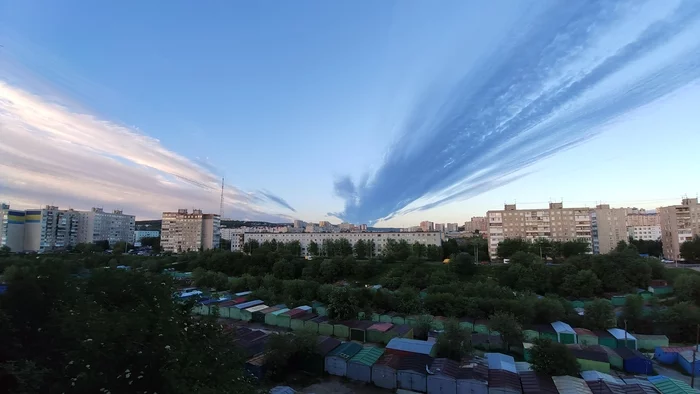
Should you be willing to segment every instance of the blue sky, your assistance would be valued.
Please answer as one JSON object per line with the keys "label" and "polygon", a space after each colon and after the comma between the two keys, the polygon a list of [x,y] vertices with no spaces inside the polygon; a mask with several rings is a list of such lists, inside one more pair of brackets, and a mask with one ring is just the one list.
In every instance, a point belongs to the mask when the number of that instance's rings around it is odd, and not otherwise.
{"label": "blue sky", "polygon": [[135,212],[139,217],[157,217],[160,211],[192,206],[218,211],[218,179],[227,177],[226,215],[243,218],[325,220],[329,213],[356,223],[387,218],[381,224],[404,226],[423,220],[458,223],[512,201],[531,208],[552,201],[591,206],[600,201],[619,206],[657,207],[700,192],[696,178],[700,165],[694,157],[700,144],[700,85],[700,4],[694,1],[563,2],[559,1],[330,2],[310,1],[284,2],[82,2],[0,1],[0,134],[0,198],[20,207],[51,203],[82,208],[98,205]]}

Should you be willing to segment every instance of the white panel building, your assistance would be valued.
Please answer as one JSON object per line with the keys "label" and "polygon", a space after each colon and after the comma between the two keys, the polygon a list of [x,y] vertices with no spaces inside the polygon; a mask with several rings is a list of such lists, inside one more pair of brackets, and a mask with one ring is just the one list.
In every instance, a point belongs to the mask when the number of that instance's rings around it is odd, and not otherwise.
{"label": "white panel building", "polygon": [[628,227],[628,236],[635,240],[640,240],[653,241],[660,240],[662,236],[661,225],[645,225],[643,226],[632,226]]}
{"label": "white panel building", "polygon": [[120,242],[134,243],[135,223],[135,216],[131,215],[126,215],[120,210],[114,210],[112,213],[106,212],[101,208],[92,208],[92,210],[80,212],[80,219],[78,237],[78,243],[92,243],[98,241],[109,241],[110,246]]}
{"label": "white panel building", "polygon": [[353,247],[358,240],[374,241],[375,249],[371,254],[376,255],[380,255],[386,244],[387,240],[392,239],[397,241],[404,240],[411,244],[418,242],[425,245],[429,245],[442,246],[443,234],[439,232],[433,231],[431,232],[416,232],[412,233],[404,232],[375,232],[353,233],[329,233],[325,232],[303,233],[245,233],[241,242],[236,243],[232,242],[232,251],[241,251],[245,244],[251,240],[255,240],[261,243],[274,240],[286,243],[296,241],[300,242],[303,256],[309,256],[308,249],[308,245],[312,242],[316,242],[320,247],[326,239],[330,240],[347,239]]}

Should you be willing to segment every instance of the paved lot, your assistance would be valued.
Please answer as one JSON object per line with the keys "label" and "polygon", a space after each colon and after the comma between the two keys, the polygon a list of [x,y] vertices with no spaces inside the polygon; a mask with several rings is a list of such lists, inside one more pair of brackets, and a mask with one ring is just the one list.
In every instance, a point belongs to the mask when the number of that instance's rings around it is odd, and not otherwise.
{"label": "paved lot", "polygon": [[[683,374],[675,369],[669,368],[655,361],[653,363],[655,370],[658,374],[668,376],[668,377],[682,381],[690,385],[691,377]],[[696,376],[696,388],[700,386],[700,377]]]}

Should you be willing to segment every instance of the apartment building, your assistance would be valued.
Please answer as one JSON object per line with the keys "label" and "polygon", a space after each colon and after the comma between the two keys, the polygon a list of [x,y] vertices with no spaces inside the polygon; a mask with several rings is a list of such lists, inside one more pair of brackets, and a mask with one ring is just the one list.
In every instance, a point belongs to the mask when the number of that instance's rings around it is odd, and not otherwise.
{"label": "apartment building", "polygon": [[645,209],[629,208],[627,218],[628,226],[632,227],[641,226],[660,226],[660,218],[657,212],[647,212]]}
{"label": "apartment building", "polygon": [[488,225],[489,253],[492,258],[497,257],[497,250],[498,244],[507,238],[521,238],[531,241],[541,238],[557,241],[566,241],[579,240],[591,243],[592,239],[590,208],[564,208],[562,203],[550,203],[548,209],[530,209],[518,210],[515,204],[506,204],[503,210],[487,212]]}
{"label": "apartment building", "polygon": [[220,228],[220,216],[215,214],[204,214],[201,210],[196,209],[190,214],[187,209],[180,209],[176,212],[163,212],[162,216],[161,239],[161,247],[164,252],[180,253],[190,251],[206,250],[219,247],[221,237]]}
{"label": "apartment building", "polygon": [[24,250],[24,239],[25,211],[11,210],[9,205],[7,204],[0,203],[0,247],[9,247],[11,251],[20,252]]}
{"label": "apartment building", "polygon": [[681,205],[677,205],[658,208],[664,257],[668,259],[678,260],[681,259],[680,252],[680,245],[684,242],[692,240],[694,236],[700,235],[700,206],[698,203],[698,198],[686,198],[681,200]]}
{"label": "apartment building", "polygon": [[434,226],[434,231],[440,232],[444,233],[445,231],[445,224],[437,223],[435,223]]}
{"label": "apartment building", "polygon": [[115,210],[112,212],[106,212],[101,208],[92,207],[91,211],[82,211],[78,214],[80,218],[78,236],[78,243],[93,243],[99,241],[108,241],[112,246],[120,242],[135,243],[135,216],[131,215],[126,215],[120,210]]}
{"label": "apartment building", "polygon": [[156,238],[160,237],[160,231],[156,230],[137,230],[135,231],[134,232],[134,244],[139,244],[145,238]]}
{"label": "apartment building", "polygon": [[458,223],[447,223],[446,226],[446,231],[449,232],[455,232],[459,231],[459,227]]}
{"label": "apartment building", "polygon": [[25,210],[24,239],[24,251],[31,252],[43,252],[62,249],[74,246],[78,243],[78,239],[79,219],[80,213],[72,209],[62,210],[55,206],[46,205],[45,208],[38,210]]}
{"label": "apartment building", "polygon": [[294,241],[300,242],[303,256],[309,256],[308,249],[308,245],[312,242],[316,242],[320,247],[324,240],[330,240],[347,239],[353,247],[358,240],[373,241],[375,247],[371,254],[379,256],[386,245],[387,240],[392,239],[398,242],[404,240],[411,244],[418,242],[425,245],[429,245],[442,246],[443,234],[435,231],[432,232],[417,232],[413,233],[401,232],[376,232],[354,233],[329,233],[325,232],[309,233],[245,233],[240,241],[235,244],[232,242],[232,251],[240,251],[248,241],[254,240],[260,243],[273,240],[286,243]]}
{"label": "apartment building", "polygon": [[660,240],[662,237],[661,225],[638,225],[636,226],[628,226],[628,237],[629,237],[635,240],[654,241]]}
{"label": "apartment building", "polygon": [[472,217],[470,221],[465,222],[465,226],[464,231],[469,233],[473,233],[477,232],[483,234],[488,234],[488,221],[487,217]]}
{"label": "apartment building", "polygon": [[594,254],[606,254],[615,249],[615,248],[620,241],[627,242],[629,237],[628,226],[628,208],[612,208],[607,204],[596,205],[596,208],[590,211],[591,221],[592,243],[592,250]]}
{"label": "apartment building", "polygon": [[424,232],[428,232],[435,231],[434,223],[429,221],[422,221],[419,226],[422,230]]}

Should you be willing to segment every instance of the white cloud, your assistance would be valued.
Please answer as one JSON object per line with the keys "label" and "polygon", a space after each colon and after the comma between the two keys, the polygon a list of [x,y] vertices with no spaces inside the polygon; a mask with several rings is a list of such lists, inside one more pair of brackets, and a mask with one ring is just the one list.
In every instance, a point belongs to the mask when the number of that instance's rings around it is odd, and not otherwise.
{"label": "white cloud", "polygon": [[[130,128],[83,113],[77,112],[0,80],[0,199],[14,201],[14,205],[23,204],[43,205],[56,200],[80,208],[87,208],[91,205],[115,206],[145,216],[158,217],[162,211],[186,207],[197,207],[214,212],[219,211],[220,179],[207,169],[184,157],[166,149],[159,141]],[[226,185],[226,215],[254,219],[281,219],[281,215],[268,214],[270,200],[260,193],[248,192]]]}

